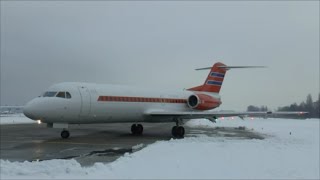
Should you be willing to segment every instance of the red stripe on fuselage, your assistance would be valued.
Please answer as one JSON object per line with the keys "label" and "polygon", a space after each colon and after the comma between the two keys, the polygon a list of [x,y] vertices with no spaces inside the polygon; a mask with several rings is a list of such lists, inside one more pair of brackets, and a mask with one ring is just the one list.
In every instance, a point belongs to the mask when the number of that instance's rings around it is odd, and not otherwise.
{"label": "red stripe on fuselage", "polygon": [[165,98],[155,98],[137,97],[119,96],[99,96],[98,100],[96,101],[102,101],[119,102],[140,102],[157,103],[187,103],[187,100],[183,99],[179,99]]}

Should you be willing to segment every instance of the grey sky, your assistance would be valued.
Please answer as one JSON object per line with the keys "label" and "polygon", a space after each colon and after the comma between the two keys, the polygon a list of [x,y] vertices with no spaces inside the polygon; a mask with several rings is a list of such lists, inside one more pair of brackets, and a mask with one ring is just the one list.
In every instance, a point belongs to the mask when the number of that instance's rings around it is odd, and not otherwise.
{"label": "grey sky", "polygon": [[299,2],[256,2],[248,1],[236,2],[232,1],[226,2],[215,1],[209,2],[178,2],[157,1],[153,2],[116,2],[90,1],[29,2],[19,1],[13,2],[1,1],[1,105],[23,105],[28,101],[39,95],[54,83],[68,81],[122,84],[168,89],[181,89],[196,86],[203,83],[208,73],[207,71],[194,71],[195,68],[209,66],[218,61],[223,62],[228,65],[264,65],[270,67],[266,69],[233,70],[228,72],[221,91],[223,103],[220,109],[244,110],[249,105],[266,105],[271,108],[305,100],[307,94],[311,93],[314,99],[318,97],[319,89],[319,1]]}

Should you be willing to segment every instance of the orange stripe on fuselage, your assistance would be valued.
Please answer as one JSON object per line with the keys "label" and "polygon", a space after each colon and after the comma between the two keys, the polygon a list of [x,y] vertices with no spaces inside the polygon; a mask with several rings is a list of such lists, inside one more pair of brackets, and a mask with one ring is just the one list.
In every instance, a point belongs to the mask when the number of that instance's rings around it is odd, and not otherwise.
{"label": "orange stripe on fuselage", "polygon": [[187,100],[183,99],[164,98],[155,98],[137,97],[119,96],[99,96],[98,100],[96,101],[101,101],[106,102],[104,101],[115,102],[140,102],[157,103],[187,103]]}

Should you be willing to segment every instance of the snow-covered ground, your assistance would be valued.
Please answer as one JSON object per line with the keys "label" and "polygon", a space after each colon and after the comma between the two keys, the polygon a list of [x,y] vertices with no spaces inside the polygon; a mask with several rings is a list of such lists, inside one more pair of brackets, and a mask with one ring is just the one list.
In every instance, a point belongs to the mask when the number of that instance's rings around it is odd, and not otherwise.
{"label": "snow-covered ground", "polygon": [[22,124],[33,123],[37,123],[37,122],[32,120],[28,118],[22,114],[1,114],[0,119],[0,124]]}
{"label": "snow-covered ground", "polygon": [[220,120],[214,124],[207,120],[192,120],[186,123],[185,126],[194,127],[208,128],[213,130],[217,127],[235,127],[244,126],[250,130],[259,132],[264,134],[265,139],[261,140],[254,139],[246,140],[238,138],[214,137],[210,137],[203,135],[199,135],[199,137],[188,137],[184,139],[172,139],[169,141],[159,141],[131,154],[126,154],[114,162],[107,164],[97,163],[89,167],[83,167],[75,160],[53,160],[38,162],[10,162],[6,160],[1,160],[1,178],[6,179],[65,179],[69,178],[76,179],[320,179],[319,170],[319,119],[298,120],[282,119],[269,119],[241,120],[236,118],[233,120]]}

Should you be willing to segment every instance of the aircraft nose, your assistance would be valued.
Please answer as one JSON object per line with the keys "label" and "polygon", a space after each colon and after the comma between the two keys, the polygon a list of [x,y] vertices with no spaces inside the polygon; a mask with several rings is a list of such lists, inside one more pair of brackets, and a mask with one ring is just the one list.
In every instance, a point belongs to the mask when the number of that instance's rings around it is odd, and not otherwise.
{"label": "aircraft nose", "polygon": [[24,115],[29,118],[35,120],[37,120],[37,118],[35,114],[36,109],[34,101],[31,101],[25,105],[23,111]]}

